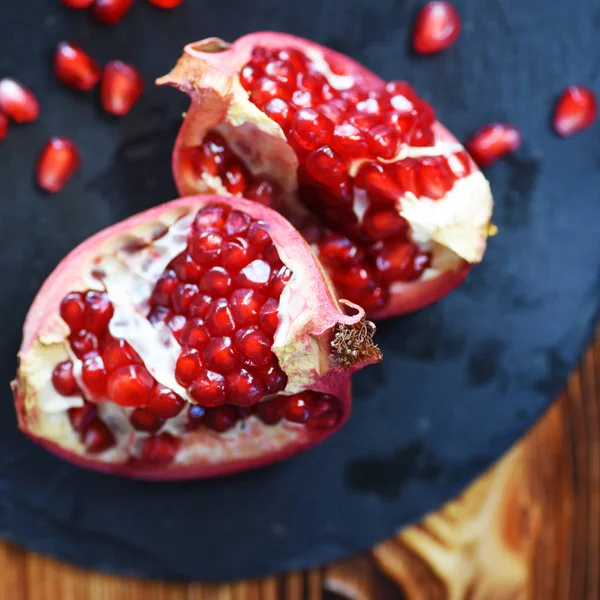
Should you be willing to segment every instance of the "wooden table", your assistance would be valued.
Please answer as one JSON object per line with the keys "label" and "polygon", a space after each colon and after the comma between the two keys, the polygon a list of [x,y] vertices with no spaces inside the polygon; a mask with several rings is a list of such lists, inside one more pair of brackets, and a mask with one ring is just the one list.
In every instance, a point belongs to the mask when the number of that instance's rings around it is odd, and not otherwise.
{"label": "wooden table", "polygon": [[0,544],[0,600],[321,600],[337,598],[356,600],[384,600],[405,597],[411,600],[520,600],[533,599],[598,600],[600,596],[600,331],[565,390],[534,428],[489,471],[480,477],[460,496],[435,513],[372,549],[368,554],[303,573],[232,585],[175,585],[156,582],[143,582],[90,572],[21,550],[8,543]]}

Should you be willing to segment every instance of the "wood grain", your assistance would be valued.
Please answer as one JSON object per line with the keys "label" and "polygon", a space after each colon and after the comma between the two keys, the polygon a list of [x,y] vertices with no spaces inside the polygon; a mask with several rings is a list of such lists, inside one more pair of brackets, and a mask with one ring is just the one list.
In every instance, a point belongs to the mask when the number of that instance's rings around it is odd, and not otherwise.
{"label": "wood grain", "polygon": [[600,596],[600,333],[562,394],[534,428],[493,467],[465,490],[463,494],[426,518],[378,545],[368,554],[307,572],[231,585],[181,585],[139,581],[90,572],[22,550],[9,543],[0,543],[0,600],[322,600],[333,598],[353,600],[512,600],[598,600]]}

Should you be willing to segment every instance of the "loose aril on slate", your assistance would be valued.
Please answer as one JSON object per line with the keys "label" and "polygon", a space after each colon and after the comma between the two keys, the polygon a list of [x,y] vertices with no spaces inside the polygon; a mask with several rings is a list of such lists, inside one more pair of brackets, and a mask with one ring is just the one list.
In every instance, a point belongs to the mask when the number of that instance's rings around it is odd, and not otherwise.
{"label": "loose aril on slate", "polygon": [[96,19],[101,22],[107,24],[115,24],[121,20],[131,8],[133,4],[133,0],[95,0],[93,7],[93,13]]}
{"label": "loose aril on slate", "polygon": [[0,140],[4,139],[8,133],[9,124],[9,120],[7,116],[2,113],[0,113]]}
{"label": "loose aril on slate", "polygon": [[[320,267],[305,240],[280,215],[265,206],[239,198],[196,196],[171,202],[121,222],[87,240],[64,259],[40,290],[27,319],[17,378],[13,386],[22,431],[63,457],[85,466],[148,479],[182,479],[224,474],[281,460],[315,444],[338,430],[349,416],[351,372],[381,358],[372,341],[373,327],[359,307],[342,307],[334,297]],[[38,401],[43,387],[44,402]]]}
{"label": "loose aril on slate", "polygon": [[101,69],[97,62],[86,52],[80,47],[68,41],[62,41],[58,43],[54,56],[54,70],[59,80],[69,86],[82,91],[89,91],[97,84],[101,76]]}
{"label": "loose aril on slate", "polygon": [[450,2],[442,0],[434,0],[426,4],[417,15],[413,30],[413,49],[420,54],[431,54],[445,50],[455,42],[460,34],[461,22],[458,12]]}
{"label": "loose aril on slate", "polygon": [[78,167],[80,162],[79,153],[74,143],[67,138],[55,136],[48,141],[42,150],[38,159],[36,170],[36,181],[41,188],[51,193],[56,193],[60,191],[73,174]]}
{"label": "loose aril on slate", "polygon": [[521,144],[521,135],[518,129],[511,125],[502,123],[493,123],[484,126],[474,133],[465,144],[467,149],[473,158],[481,168],[485,168],[497,160],[519,148]]}
{"label": "loose aril on slate", "polygon": [[436,119],[434,110],[406,81],[385,82],[345,56],[301,38],[281,33],[265,32],[247,35],[228,45],[213,38],[187,45],[177,66],[157,83],[172,85],[189,93],[192,99],[173,151],[173,173],[181,195],[211,191],[256,199],[298,222],[297,214],[305,215],[299,226],[333,281],[338,295],[364,307],[370,318],[382,318],[418,309],[440,299],[463,281],[472,265],[483,259],[492,205],[490,186],[463,147]]}
{"label": "loose aril on slate", "polygon": [[556,105],[553,120],[553,126],[556,132],[563,137],[572,135],[588,127],[597,119],[598,113],[598,106],[596,97],[593,91],[587,88],[580,86],[568,86],[561,95]]}
{"label": "loose aril on slate", "polygon": [[61,0],[62,4],[70,8],[79,9],[84,9],[89,7],[94,4],[95,0]]}
{"label": "loose aril on slate", "polygon": [[102,106],[106,112],[118,116],[122,116],[128,113],[142,94],[144,85],[142,76],[136,68],[121,61],[116,60],[108,63],[105,68],[102,77],[100,88],[100,99]]}
{"label": "loose aril on slate", "polygon": [[171,9],[176,7],[180,5],[184,0],[148,0],[150,4],[163,9]]}
{"label": "loose aril on slate", "polygon": [[38,102],[34,94],[19,82],[10,78],[4,78],[0,80],[0,109],[4,114],[17,123],[28,123],[38,118],[40,109]]}

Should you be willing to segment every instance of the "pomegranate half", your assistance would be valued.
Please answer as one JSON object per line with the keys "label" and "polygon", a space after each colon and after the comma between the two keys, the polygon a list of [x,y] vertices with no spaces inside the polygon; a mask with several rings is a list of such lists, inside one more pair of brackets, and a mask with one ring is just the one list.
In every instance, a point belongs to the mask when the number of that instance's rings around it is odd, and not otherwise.
{"label": "pomegranate half", "polygon": [[181,479],[219,475],[263,465],[290,456],[321,441],[341,427],[350,412],[350,374],[360,366],[380,360],[380,351],[372,344],[373,325],[365,320],[363,310],[347,301],[337,301],[325,274],[302,236],[277,212],[252,201],[204,195],[180,199],[129,218],[93,236],[70,253],[43,284],[26,318],[17,379],[12,383],[20,429],[47,448],[81,466],[147,479]]}
{"label": "pomegranate half", "polygon": [[281,33],[265,32],[248,35],[229,44],[215,37],[187,45],[174,70],[156,82],[177,87],[190,95],[191,104],[178,135],[173,154],[173,171],[180,194],[215,193],[246,197],[278,209],[303,232],[327,270],[339,295],[364,307],[369,317],[381,318],[422,308],[444,296],[462,282],[472,265],[483,258],[492,210],[492,197],[486,179],[458,141],[436,120],[434,110],[404,81],[385,82],[348,57],[304,39]]}

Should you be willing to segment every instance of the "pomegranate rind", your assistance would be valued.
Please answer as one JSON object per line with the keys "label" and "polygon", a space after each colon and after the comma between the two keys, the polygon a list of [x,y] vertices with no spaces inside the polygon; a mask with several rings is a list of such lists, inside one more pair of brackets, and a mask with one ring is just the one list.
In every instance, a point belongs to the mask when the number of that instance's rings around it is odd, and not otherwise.
{"label": "pomegranate rind", "polygon": [[[361,85],[375,87],[383,85],[382,80],[355,61],[326,47],[292,35],[273,32],[258,32],[242,37],[230,44],[218,38],[210,38],[187,45],[173,70],[157,80],[157,84],[176,87],[191,96],[191,104],[180,129],[173,151],[172,164],[175,181],[181,194],[210,192],[227,193],[218,181],[199,181],[185,165],[186,150],[199,144],[208,130],[215,128],[225,134],[233,127],[240,131],[252,132],[243,135],[266,157],[270,176],[276,179],[286,193],[283,211],[294,222],[302,218],[304,209],[292,198],[296,185],[297,158],[290,150],[279,125],[272,121],[249,100],[247,91],[240,85],[238,72],[248,61],[254,47],[291,47],[299,49],[310,57],[323,57],[330,65],[343,65],[343,71]],[[447,254],[444,259],[447,269],[433,278],[395,286],[387,306],[367,313],[370,318],[379,319],[419,309],[440,299],[460,284],[469,272],[468,264],[480,263],[485,252],[493,202],[489,184],[472,160],[471,189],[437,201],[430,201],[407,197],[400,200],[400,214],[410,223],[412,230],[418,230],[442,250],[448,249],[455,255],[450,261]],[[459,142],[440,122],[434,122],[433,129],[437,139],[461,149]]]}
{"label": "pomegranate rind", "polygon": [[[348,417],[350,406],[349,376],[358,367],[380,359],[380,352],[370,343],[348,349],[348,356],[332,349],[332,339],[338,328],[352,329],[364,325],[364,311],[351,304],[344,310],[336,299],[331,286],[306,242],[280,214],[247,200],[204,195],[180,199],[132,217],[97,234],[83,243],[65,257],[45,282],[34,300],[24,324],[23,342],[19,355],[20,364],[16,380],[12,383],[19,426],[22,431],[49,449],[73,462],[101,470],[148,479],[181,479],[213,476],[255,467],[285,458],[313,445],[338,430]],[[276,331],[273,349],[289,378],[287,391],[296,391],[308,388],[338,397],[342,402],[342,413],[338,424],[326,430],[311,429],[285,421],[275,426],[265,426],[254,417],[247,418],[243,434],[237,428],[221,436],[202,429],[186,434],[182,444],[187,462],[147,467],[123,458],[122,453],[109,451],[100,457],[87,455],[78,435],[69,424],[66,409],[84,405],[81,397],[55,397],[49,406],[43,398],[44,385],[48,387],[53,366],[68,357],[66,346],[69,330],[58,314],[59,303],[67,290],[88,288],[90,281],[82,282],[97,257],[123,249],[133,240],[149,242],[185,216],[192,215],[211,202],[233,206],[262,221],[279,251],[281,259],[294,271],[304,273],[301,284],[288,295],[286,309],[291,320],[286,332]],[[307,312],[309,307],[318,307],[318,315]]]}

